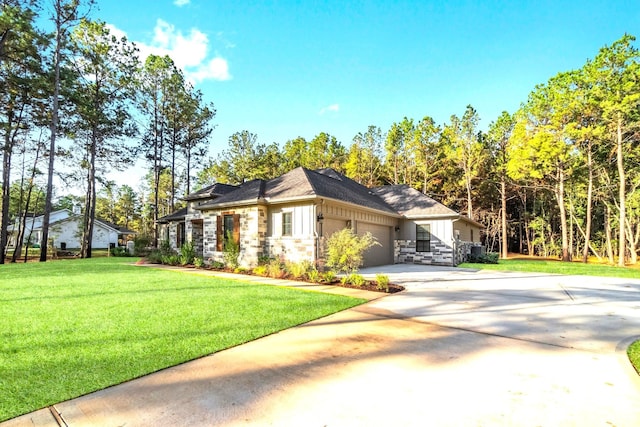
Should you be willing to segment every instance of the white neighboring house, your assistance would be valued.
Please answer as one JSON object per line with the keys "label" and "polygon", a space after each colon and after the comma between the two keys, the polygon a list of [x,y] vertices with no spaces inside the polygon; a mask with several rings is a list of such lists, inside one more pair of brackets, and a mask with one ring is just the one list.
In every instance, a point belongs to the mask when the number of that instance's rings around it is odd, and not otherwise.
{"label": "white neighboring house", "polygon": [[[53,239],[54,246],[60,249],[80,248],[81,244],[81,231],[82,215],[70,211],[66,209],[51,212],[50,217],[49,239]],[[118,246],[118,241],[127,235],[136,234],[134,231],[112,224],[97,218],[95,219],[92,243],[92,248],[97,249],[108,248],[112,245]],[[27,219],[25,235],[23,244],[26,242],[31,231],[31,244],[36,244],[41,242],[43,215]],[[10,246],[15,246],[15,232],[16,226],[10,226],[8,230],[11,236],[10,241]]]}

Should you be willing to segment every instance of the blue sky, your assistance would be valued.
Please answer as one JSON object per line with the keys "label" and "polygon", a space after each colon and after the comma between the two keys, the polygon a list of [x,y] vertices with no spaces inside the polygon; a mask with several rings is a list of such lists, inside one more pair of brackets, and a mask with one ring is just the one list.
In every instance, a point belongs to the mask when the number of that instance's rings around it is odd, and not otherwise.
{"label": "blue sky", "polygon": [[625,32],[640,36],[640,1],[415,1],[253,1],[165,0],[98,0],[98,8],[91,15],[105,21],[139,45],[142,53],[169,53],[217,108],[211,154],[225,149],[229,135],[245,129],[257,134],[259,143],[283,143],[300,135],[308,139],[323,131],[335,136],[347,147],[354,136],[375,124],[385,130],[405,116],[419,120],[427,114],[443,125],[452,114],[462,115],[468,103],[479,111],[483,130],[504,110],[514,112],[536,84],[543,83],[558,72],[580,67],[597,53],[599,48],[620,38]]}

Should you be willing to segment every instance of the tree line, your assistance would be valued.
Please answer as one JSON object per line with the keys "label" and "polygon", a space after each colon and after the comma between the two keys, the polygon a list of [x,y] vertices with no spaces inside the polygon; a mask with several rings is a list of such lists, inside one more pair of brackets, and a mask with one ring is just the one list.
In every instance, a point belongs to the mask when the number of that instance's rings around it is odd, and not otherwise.
{"label": "tree line", "polygon": [[[7,254],[8,226],[16,226],[19,236],[13,259],[20,253],[28,213],[37,211],[41,202],[44,214],[40,259],[46,261],[50,214],[55,207],[53,182],[56,175],[64,183],[81,183],[85,191],[79,202],[83,203],[81,257],[91,257],[91,244],[100,188],[109,188],[105,178],[108,170],[123,170],[141,157],[146,160],[152,177],[145,204],[154,223],[161,213],[159,188],[163,175],[169,174],[172,210],[182,184],[190,192],[195,166],[205,156],[215,111],[213,104],[205,102],[201,91],[194,88],[170,57],[150,55],[142,63],[135,45],[124,38],[117,38],[103,21],[89,17],[96,3],[89,0],[0,0],[0,125],[2,157],[2,189],[0,221],[0,263],[4,263]],[[38,26],[48,20],[53,23],[51,29]],[[123,200],[130,196],[128,189],[123,189]]]}
{"label": "tree line", "polygon": [[[640,62],[633,36],[626,35],[602,49],[579,69],[562,72],[534,88],[515,113],[504,112],[490,123],[486,131],[481,130],[479,113],[470,105],[441,125],[428,115],[417,119],[405,117],[385,129],[373,124],[355,135],[348,145],[323,132],[308,140],[301,136],[284,142],[263,143],[247,129],[229,136],[228,148],[212,159],[206,156],[216,110],[189,82],[169,57],[150,56],[142,63],[134,44],[111,34],[106,23],[89,18],[94,3],[80,0],[0,0],[0,127],[3,162],[2,177],[0,263],[5,260],[8,225],[23,222],[29,212],[45,211],[80,203],[84,206],[81,256],[90,257],[93,221],[98,217],[135,229],[157,241],[157,219],[183,206],[179,197],[212,182],[238,184],[255,178],[270,179],[301,165],[310,169],[331,167],[365,185],[408,184],[484,225],[486,245],[506,258],[508,251],[558,257],[566,261],[577,257],[586,261],[591,255],[617,265],[636,263],[640,240]],[[128,168],[136,158],[146,159],[148,171],[143,188],[119,187],[105,179],[107,170]],[[66,182],[82,182],[86,190],[84,196],[53,199],[53,174]],[[54,28],[37,28],[41,17],[51,18]],[[46,260],[46,229],[40,256]]]}
{"label": "tree line", "polygon": [[256,135],[248,131],[239,132],[229,137],[229,147],[209,163],[199,175],[201,185],[214,181],[235,184],[257,178],[270,179],[298,166],[310,168],[332,167],[365,185],[407,184],[484,224],[486,245],[506,258],[509,251],[547,256],[556,256],[567,262],[579,256],[585,263],[590,256],[623,266],[627,262],[636,264],[640,241],[640,59],[632,35],[626,35],[609,46],[605,46],[579,69],[560,73],[534,89],[515,113],[504,112],[490,124],[486,132],[480,130],[478,112],[470,105],[459,115],[452,115],[447,123],[439,125],[429,115],[417,120],[405,117],[384,130],[374,124],[356,135],[348,148],[329,135],[321,133],[309,141],[301,137],[287,141],[284,145],[259,143]]}

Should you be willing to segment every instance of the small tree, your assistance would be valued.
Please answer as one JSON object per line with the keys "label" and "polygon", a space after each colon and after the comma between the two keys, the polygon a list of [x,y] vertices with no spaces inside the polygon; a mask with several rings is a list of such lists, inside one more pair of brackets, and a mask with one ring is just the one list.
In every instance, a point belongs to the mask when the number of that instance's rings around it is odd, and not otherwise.
{"label": "small tree", "polygon": [[381,244],[368,232],[361,236],[354,234],[350,228],[346,228],[332,234],[327,241],[327,254],[326,265],[341,272],[352,273],[356,272],[363,263],[363,255],[366,250],[375,245]]}
{"label": "small tree", "polygon": [[240,248],[238,243],[235,241],[231,232],[227,230],[227,233],[224,244],[223,252],[223,256],[226,266],[234,269],[238,267],[239,263]]}

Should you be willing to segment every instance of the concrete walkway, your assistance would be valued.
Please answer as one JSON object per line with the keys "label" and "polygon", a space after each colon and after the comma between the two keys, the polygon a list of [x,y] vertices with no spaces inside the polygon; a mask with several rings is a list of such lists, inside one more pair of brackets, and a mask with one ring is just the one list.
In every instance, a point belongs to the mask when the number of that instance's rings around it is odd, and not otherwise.
{"label": "concrete walkway", "polygon": [[[640,426],[640,380],[623,353],[633,337],[640,337],[640,280],[612,279],[480,271],[400,265],[362,271],[367,274],[383,272],[408,288],[406,292],[375,299],[364,305],[209,356],[3,423],[1,427],[30,425],[107,426],[185,425],[194,426],[428,426]],[[343,288],[332,288],[332,292],[352,292]]]}

